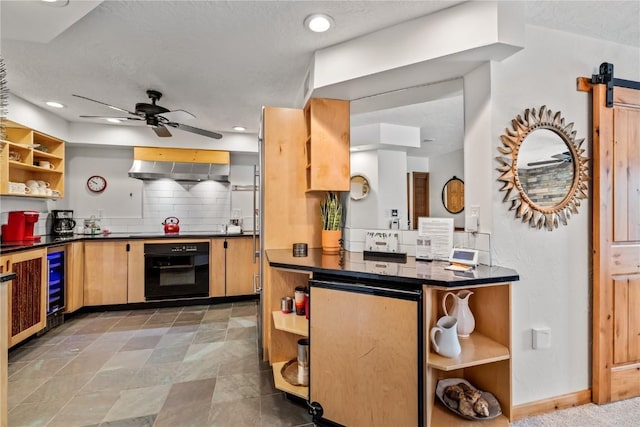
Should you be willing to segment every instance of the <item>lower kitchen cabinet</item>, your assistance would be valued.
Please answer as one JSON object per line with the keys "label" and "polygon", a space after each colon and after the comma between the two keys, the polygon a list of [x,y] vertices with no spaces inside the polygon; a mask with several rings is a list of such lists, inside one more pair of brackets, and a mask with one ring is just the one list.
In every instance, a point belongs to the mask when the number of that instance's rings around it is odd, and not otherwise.
{"label": "lower kitchen cabinet", "polygon": [[1,257],[0,261],[2,266],[1,272],[16,272],[16,278],[8,284],[8,296],[9,300],[8,309],[9,328],[8,335],[8,348],[13,346],[38,332],[46,327],[46,293],[47,277],[46,248],[42,248],[19,252]]}
{"label": "lower kitchen cabinet", "polygon": [[74,242],[67,245],[66,250],[67,255],[66,260],[66,279],[65,284],[66,288],[65,297],[65,313],[70,313],[76,311],[84,305],[84,242]]}
{"label": "lower kitchen cabinet", "polygon": [[256,277],[259,272],[259,261],[254,262],[254,244],[253,237],[239,237],[226,239],[226,260],[225,264],[226,278],[226,282],[225,292],[226,296],[250,295],[256,293],[255,285]]}
{"label": "lower kitchen cabinet", "polygon": [[374,289],[366,285],[311,280],[310,285],[310,394],[309,399],[313,406],[322,408],[321,418],[346,426],[422,426],[424,417],[421,403],[423,384],[421,372],[422,361],[421,291],[386,289],[377,284]]}
{"label": "lower kitchen cabinet", "polygon": [[128,300],[129,252],[131,247],[129,241],[93,241],[84,243],[84,262],[85,266],[84,277],[84,306],[90,306],[116,304],[126,304]]}

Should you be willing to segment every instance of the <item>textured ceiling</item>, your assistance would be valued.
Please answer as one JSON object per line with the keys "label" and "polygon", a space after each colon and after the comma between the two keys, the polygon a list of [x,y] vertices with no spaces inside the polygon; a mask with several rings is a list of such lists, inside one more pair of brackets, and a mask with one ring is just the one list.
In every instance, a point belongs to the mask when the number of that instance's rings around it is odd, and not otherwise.
{"label": "textured ceiling", "polygon": [[[37,2],[1,0],[0,4],[2,55],[6,62],[9,87],[13,93],[37,105],[54,98],[68,107],[54,112],[71,121],[82,121],[78,115],[110,115],[112,111],[98,104],[72,97],[77,93],[132,111],[137,102],[148,102],[145,91],[151,87],[165,94],[159,104],[170,109],[185,109],[198,117],[187,124],[211,130],[230,132],[233,125],[245,125],[250,132],[258,132],[261,105],[293,106],[300,93],[305,73],[313,51],[460,3],[451,1],[118,1],[92,2],[95,7],[84,15],[76,10],[74,19],[61,17],[66,8],[53,9]],[[640,47],[640,2],[560,1],[548,2],[534,1],[527,4],[528,22]],[[335,18],[336,28],[327,34],[312,34],[304,29],[302,23],[307,15],[319,12],[328,13]],[[51,28],[34,25],[34,8],[40,7],[53,20],[65,21]],[[446,108],[459,108],[459,98],[446,100],[438,109],[432,101],[426,108],[439,111],[439,123],[447,123]],[[27,14],[20,8],[31,7]]]}

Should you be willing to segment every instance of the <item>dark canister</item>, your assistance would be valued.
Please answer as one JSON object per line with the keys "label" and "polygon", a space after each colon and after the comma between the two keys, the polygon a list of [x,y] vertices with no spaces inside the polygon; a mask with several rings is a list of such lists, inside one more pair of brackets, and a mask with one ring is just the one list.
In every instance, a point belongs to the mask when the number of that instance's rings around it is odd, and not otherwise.
{"label": "dark canister", "polygon": [[294,243],[293,246],[293,256],[296,257],[306,257],[308,253],[308,247],[307,243]]}

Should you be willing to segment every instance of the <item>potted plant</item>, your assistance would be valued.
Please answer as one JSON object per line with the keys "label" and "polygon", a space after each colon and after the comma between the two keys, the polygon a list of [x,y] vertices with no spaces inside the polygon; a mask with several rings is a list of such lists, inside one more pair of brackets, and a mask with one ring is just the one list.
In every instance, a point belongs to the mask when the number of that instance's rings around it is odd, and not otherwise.
{"label": "potted plant", "polygon": [[320,206],[322,221],[322,251],[326,254],[337,254],[340,250],[341,229],[342,211],[343,211],[338,194],[334,192],[327,192],[325,198],[321,201]]}

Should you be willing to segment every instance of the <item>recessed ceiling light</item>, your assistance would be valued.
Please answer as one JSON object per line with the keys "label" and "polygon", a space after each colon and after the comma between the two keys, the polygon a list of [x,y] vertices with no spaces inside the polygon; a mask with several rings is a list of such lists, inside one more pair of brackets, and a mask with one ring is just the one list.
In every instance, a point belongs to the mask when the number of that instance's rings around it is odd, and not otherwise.
{"label": "recessed ceiling light", "polygon": [[120,119],[114,118],[108,118],[106,119],[108,122],[115,123],[120,123],[121,121]]}
{"label": "recessed ceiling light", "polygon": [[58,108],[63,108],[66,107],[62,104],[58,102],[52,101],[47,101],[46,104],[47,105],[51,107]]}
{"label": "recessed ceiling light", "polygon": [[43,0],[41,1],[47,5],[47,6],[58,7],[64,7],[68,5],[69,4],[69,0]]}
{"label": "recessed ceiling light", "polygon": [[333,18],[328,15],[324,14],[313,14],[306,17],[304,21],[305,27],[314,32],[323,32],[328,31],[332,27],[334,23]]}
{"label": "recessed ceiling light", "polygon": [[241,132],[246,131],[246,128],[242,126],[234,126],[232,129],[235,131]]}

